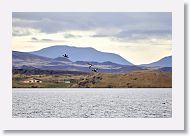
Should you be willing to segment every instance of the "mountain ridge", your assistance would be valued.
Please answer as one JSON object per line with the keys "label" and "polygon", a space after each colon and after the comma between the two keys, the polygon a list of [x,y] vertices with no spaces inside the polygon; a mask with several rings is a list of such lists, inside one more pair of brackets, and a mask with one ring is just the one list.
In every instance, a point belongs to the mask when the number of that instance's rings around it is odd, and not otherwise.
{"label": "mountain ridge", "polygon": [[63,57],[59,57],[54,59],[47,58],[35,55],[31,55],[30,53],[21,52],[13,51],[13,55],[12,53],[13,59],[13,68],[20,69],[34,69],[49,70],[53,70],[58,71],[56,70],[69,71],[74,71],[89,72],[87,73],[92,72],[92,69],[89,68],[89,63],[93,63],[91,64],[95,65],[91,68],[98,68],[100,72],[102,72],[107,73],[105,72],[112,73],[124,73],[135,70],[141,70],[142,68],[132,65],[122,65],[114,63],[108,61],[100,63],[101,62],[93,62],[83,61],[71,62],[70,60]]}
{"label": "mountain ridge", "polygon": [[102,52],[95,49],[91,47],[79,47],[64,45],[54,45],[56,46],[52,46],[41,49],[36,51],[30,52],[28,53],[32,54],[45,57],[55,58],[60,57],[60,55],[64,54],[68,54],[71,61],[75,62],[78,61],[92,61],[101,62],[110,61],[114,63],[126,65],[133,65],[133,64],[119,55],[114,53]]}
{"label": "mountain ridge", "polygon": [[[172,71],[172,67],[170,66],[168,66],[169,63],[170,65],[170,59],[168,60],[167,58],[172,58],[169,56],[170,57],[165,57],[161,59],[160,60],[149,64],[143,65],[124,65],[116,63],[114,63],[110,61],[99,62],[93,61],[76,61],[74,62],[69,59],[71,58],[66,58],[62,56],[61,57],[53,58],[55,59],[40,56],[28,53],[29,52],[22,52],[14,51],[12,52],[13,62],[13,68],[28,69],[32,69],[51,70],[55,70],[72,71],[91,72],[92,72],[89,66],[89,64],[93,64],[92,68],[98,68],[99,70],[99,72],[108,73],[126,73],[130,71],[138,70],[153,69],[162,71],[166,72],[170,72]],[[164,59],[165,61],[163,62],[169,62],[167,65],[164,65],[161,63]],[[159,66],[156,64],[162,64],[163,66]]]}
{"label": "mountain ridge", "polygon": [[162,58],[157,61],[147,64],[142,64],[139,66],[153,67],[172,67],[172,56],[167,56]]}

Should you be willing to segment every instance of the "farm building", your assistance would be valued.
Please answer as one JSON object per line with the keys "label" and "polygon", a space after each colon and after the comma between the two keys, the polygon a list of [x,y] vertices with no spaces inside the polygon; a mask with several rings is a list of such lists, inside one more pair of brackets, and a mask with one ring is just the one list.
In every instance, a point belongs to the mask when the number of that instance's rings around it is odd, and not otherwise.
{"label": "farm building", "polygon": [[65,80],[64,83],[69,84],[71,82],[69,80]]}
{"label": "farm building", "polygon": [[63,83],[70,84],[72,82],[69,80],[60,80],[62,81],[58,81],[58,83]]}
{"label": "farm building", "polygon": [[32,79],[23,81],[25,83],[42,83],[42,81],[37,79]]}

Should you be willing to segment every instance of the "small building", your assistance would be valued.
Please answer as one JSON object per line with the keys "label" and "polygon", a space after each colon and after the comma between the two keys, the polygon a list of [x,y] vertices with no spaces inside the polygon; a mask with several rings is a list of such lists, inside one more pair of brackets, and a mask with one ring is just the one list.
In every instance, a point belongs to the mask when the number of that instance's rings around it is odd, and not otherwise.
{"label": "small building", "polygon": [[42,83],[42,81],[37,79],[29,79],[31,80],[26,80],[22,82],[24,83]]}
{"label": "small building", "polygon": [[65,80],[64,83],[68,84],[72,83],[68,80]]}
{"label": "small building", "polygon": [[58,81],[57,82],[57,83],[61,83],[70,84],[72,82],[69,80],[60,80]]}
{"label": "small building", "polygon": [[68,79],[70,80],[66,79],[62,79],[64,80],[58,80],[57,83],[61,83],[70,84],[72,80]]}

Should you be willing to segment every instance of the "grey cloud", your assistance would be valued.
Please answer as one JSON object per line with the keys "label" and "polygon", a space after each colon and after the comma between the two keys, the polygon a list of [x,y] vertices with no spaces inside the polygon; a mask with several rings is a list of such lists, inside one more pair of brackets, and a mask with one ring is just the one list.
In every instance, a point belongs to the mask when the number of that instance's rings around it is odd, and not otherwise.
{"label": "grey cloud", "polygon": [[18,29],[13,29],[12,34],[12,36],[27,36],[31,34],[28,30]]}
{"label": "grey cloud", "polygon": [[36,41],[38,41],[38,39],[34,37],[32,37],[31,40]]}
{"label": "grey cloud", "polygon": [[116,35],[115,37],[119,38],[130,39],[138,39],[136,40],[140,39],[155,38],[169,38],[170,40],[171,36],[171,30],[131,30],[127,31],[123,31]]}
{"label": "grey cloud", "polygon": [[70,30],[91,30],[96,28],[117,27],[125,28],[126,29],[127,27],[136,28],[141,27],[139,28],[146,27],[171,27],[171,13],[167,12],[159,12],[161,13],[153,12],[110,12],[112,13],[106,12],[66,12],[56,12],[22,12],[13,12],[13,26],[17,26],[28,27],[40,30],[43,32],[47,32],[47,33],[63,31]]}
{"label": "grey cloud", "polygon": [[60,40],[48,39],[39,39],[35,37],[32,37],[30,41],[27,42],[66,42],[64,40]]}
{"label": "grey cloud", "polygon": [[[97,33],[91,37],[108,37],[117,39],[122,41],[127,40],[131,40],[147,38],[171,38],[172,32],[172,12],[61,12],[13,12],[12,16],[13,18],[13,28],[16,27],[29,28],[36,29],[42,32],[47,33],[54,33],[71,31],[76,30],[86,31],[87,30],[91,30]],[[66,38],[76,38],[79,36],[68,34],[63,36]],[[116,33],[111,31],[111,27],[117,30],[122,30]],[[96,31],[101,29],[105,31],[100,32]]]}
{"label": "grey cloud", "polygon": [[52,39],[51,39],[42,39],[42,41],[48,41],[46,42],[53,41]]}
{"label": "grey cloud", "polygon": [[[97,38],[101,37],[99,38],[104,37],[112,37],[112,36],[104,34],[94,34],[96,35],[92,35],[92,37],[99,37]],[[114,36],[114,35],[113,34],[113,36]]]}
{"label": "grey cloud", "polygon": [[[17,26],[21,27],[20,26],[27,28],[30,28],[40,30],[41,32],[48,33],[53,33],[66,31],[73,30],[88,30],[91,28],[93,28],[92,22],[85,18],[86,15],[81,14],[77,13],[13,13],[13,27]],[[84,17],[84,18],[82,17],[83,15]]]}
{"label": "grey cloud", "polygon": [[68,34],[64,34],[64,38],[81,38],[83,36],[78,35]]}
{"label": "grey cloud", "polygon": [[92,35],[92,37],[108,37],[116,40],[125,41],[130,41],[145,40],[153,38],[158,39],[167,39],[171,40],[171,32],[172,34],[171,30],[153,30],[149,29],[151,30],[134,30],[122,31],[114,35],[98,34]]}

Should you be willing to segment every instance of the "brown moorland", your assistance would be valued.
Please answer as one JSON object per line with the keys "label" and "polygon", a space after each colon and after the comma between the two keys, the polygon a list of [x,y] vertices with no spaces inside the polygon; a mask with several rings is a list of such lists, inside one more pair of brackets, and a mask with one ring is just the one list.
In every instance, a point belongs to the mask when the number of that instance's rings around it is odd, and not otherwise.
{"label": "brown moorland", "polygon": [[[61,75],[34,75],[14,74],[13,77],[13,88],[171,88],[172,86],[172,73],[170,72],[163,72],[155,70],[143,70],[139,71],[135,71],[124,74],[99,73],[84,74],[78,75],[69,74]],[[29,82],[34,80],[38,81],[33,83]]]}

